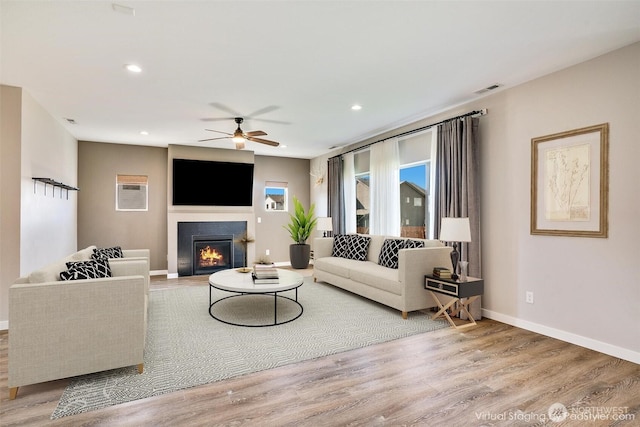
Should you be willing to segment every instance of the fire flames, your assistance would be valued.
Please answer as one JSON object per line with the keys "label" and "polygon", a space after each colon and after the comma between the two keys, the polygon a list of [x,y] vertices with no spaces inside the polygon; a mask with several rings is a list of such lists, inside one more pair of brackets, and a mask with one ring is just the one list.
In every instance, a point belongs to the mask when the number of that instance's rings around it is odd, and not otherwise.
{"label": "fire flames", "polygon": [[202,266],[214,266],[219,264],[223,259],[223,255],[214,249],[209,246],[200,249],[200,261]]}

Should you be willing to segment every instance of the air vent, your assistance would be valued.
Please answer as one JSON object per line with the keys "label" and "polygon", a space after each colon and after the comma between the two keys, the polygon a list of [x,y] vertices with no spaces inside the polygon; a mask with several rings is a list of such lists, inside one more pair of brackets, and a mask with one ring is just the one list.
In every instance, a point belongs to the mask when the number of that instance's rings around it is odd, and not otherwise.
{"label": "air vent", "polygon": [[476,94],[482,94],[487,92],[492,91],[502,86],[502,84],[496,83],[484,88],[483,88],[474,92]]}

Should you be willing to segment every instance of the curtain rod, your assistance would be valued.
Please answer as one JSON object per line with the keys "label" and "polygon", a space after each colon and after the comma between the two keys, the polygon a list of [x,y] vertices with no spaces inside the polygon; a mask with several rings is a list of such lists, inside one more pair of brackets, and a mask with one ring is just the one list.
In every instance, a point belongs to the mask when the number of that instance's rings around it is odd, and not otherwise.
{"label": "curtain rod", "polygon": [[330,159],[336,158],[348,153],[361,150],[366,148],[370,146],[387,140],[392,138],[396,138],[420,132],[441,124],[458,119],[470,116],[478,115],[483,116],[487,114],[487,109],[482,109],[469,112],[452,118],[446,119],[436,123],[431,124],[415,129],[408,131],[366,144],[362,146],[348,150],[344,152],[329,158]]}

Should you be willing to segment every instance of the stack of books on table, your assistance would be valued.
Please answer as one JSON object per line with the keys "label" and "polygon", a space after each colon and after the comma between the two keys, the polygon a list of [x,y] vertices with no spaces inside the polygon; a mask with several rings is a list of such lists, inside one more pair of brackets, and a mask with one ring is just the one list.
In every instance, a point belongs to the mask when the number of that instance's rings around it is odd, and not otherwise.
{"label": "stack of books on table", "polygon": [[252,273],[252,277],[255,284],[274,284],[279,283],[279,278],[278,273],[275,267],[271,264],[256,264]]}
{"label": "stack of books on table", "polygon": [[433,270],[433,276],[437,278],[447,279],[451,279],[452,278],[452,274],[450,269],[443,267],[435,267]]}

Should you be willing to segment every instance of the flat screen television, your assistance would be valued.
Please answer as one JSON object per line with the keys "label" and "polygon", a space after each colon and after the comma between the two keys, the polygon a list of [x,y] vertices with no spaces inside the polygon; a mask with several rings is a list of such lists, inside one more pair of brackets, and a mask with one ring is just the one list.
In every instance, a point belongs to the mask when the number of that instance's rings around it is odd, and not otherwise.
{"label": "flat screen television", "polygon": [[253,194],[253,183],[254,165],[246,163],[223,162],[185,159],[173,159],[173,205],[214,206],[252,206]]}

